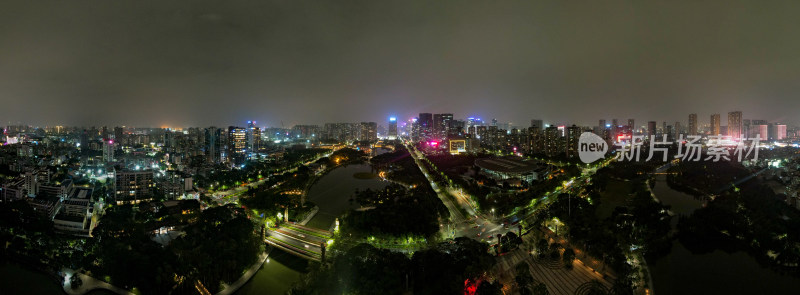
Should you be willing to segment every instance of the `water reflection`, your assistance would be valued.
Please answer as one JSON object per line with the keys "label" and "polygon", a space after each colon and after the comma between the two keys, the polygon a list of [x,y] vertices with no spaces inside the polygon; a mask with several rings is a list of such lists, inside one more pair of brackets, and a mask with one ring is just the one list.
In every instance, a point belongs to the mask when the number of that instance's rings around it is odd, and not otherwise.
{"label": "water reflection", "polygon": [[[693,254],[678,241],[674,240],[670,254],[655,261],[649,261],[656,294],[786,294],[786,290],[795,290],[800,284],[800,278],[780,274],[770,269],[762,267],[756,260],[745,252],[728,253],[718,250],[705,254]],[[672,189],[667,185],[665,176],[659,175],[656,179],[656,184],[653,190],[655,194],[663,204],[672,206],[672,210],[676,215],[689,215],[695,210],[702,207],[703,202],[690,195]],[[673,219],[673,228],[677,220],[677,216]]]}

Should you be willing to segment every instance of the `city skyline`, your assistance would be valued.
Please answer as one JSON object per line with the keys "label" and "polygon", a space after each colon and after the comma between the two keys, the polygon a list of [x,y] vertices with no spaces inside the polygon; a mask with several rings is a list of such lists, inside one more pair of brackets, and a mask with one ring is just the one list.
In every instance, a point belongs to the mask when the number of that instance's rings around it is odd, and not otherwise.
{"label": "city skyline", "polygon": [[[618,126],[629,126],[632,120],[640,123],[634,127],[645,128],[650,121],[668,123],[671,127],[675,122],[683,125],[687,130],[691,128],[692,114],[697,124],[696,128],[713,127],[713,116],[717,115],[729,117],[719,119],[719,126],[727,127],[731,113],[739,113],[739,120],[763,121],[769,124],[778,124],[796,127],[796,125],[782,121],[774,121],[761,118],[749,117],[743,112],[738,110],[725,112],[713,112],[700,115],[698,120],[697,113],[686,113],[683,119],[677,118],[658,120],[625,117],[615,118],[586,119],[559,121],[553,121],[543,120],[544,116],[540,117],[533,117],[527,121],[523,120],[518,122],[508,121],[503,118],[474,116],[462,117],[451,112],[442,114],[452,115],[452,120],[466,122],[472,119],[478,119],[481,125],[489,126],[493,124],[492,120],[497,120],[498,124],[515,128],[526,128],[531,126],[531,120],[539,121],[546,126],[561,126],[576,125],[582,127],[588,127],[599,126],[595,122],[599,120],[610,126],[616,121]],[[222,127],[226,126],[239,127],[252,124],[262,128],[283,128],[290,129],[296,126],[321,126],[332,123],[348,123],[375,122],[380,126],[387,127],[393,123],[407,124],[418,119],[420,114],[438,114],[440,113],[426,112],[404,118],[401,116],[391,115],[381,120],[375,121],[353,118],[337,121],[313,123],[305,122],[299,122],[289,125],[282,122],[277,126],[264,124],[257,124],[258,120],[240,120],[233,122],[221,122],[221,124],[182,125],[178,124],[172,125],[162,125],[158,126],[150,125],[139,126],[135,125],[78,125],[58,124],[42,125],[25,122],[0,122],[0,126],[28,126],[40,128],[61,126],[62,127],[95,128],[106,127],[147,128],[176,129],[212,127]],[[703,120],[704,117],[709,119]]]}
{"label": "city skyline", "polygon": [[0,51],[5,56],[0,62],[0,122],[19,122],[42,125],[222,126],[246,117],[273,126],[358,120],[381,122],[392,115],[403,119],[424,111],[450,112],[468,117],[498,118],[521,123],[537,117],[550,122],[576,121],[587,125],[600,118],[672,121],[689,113],[707,114],[741,110],[746,117],[793,124],[799,123],[795,110],[800,107],[796,53],[800,42],[793,34],[800,26],[795,16],[800,4],[793,2],[760,7],[758,14],[750,13],[749,4],[680,3],[628,5],[624,2],[539,4],[509,7],[459,1],[457,5],[427,3],[412,5],[367,2],[350,5],[320,4],[311,9],[301,3],[228,3],[222,8],[215,3],[174,1],[153,6],[142,3],[53,3],[43,6],[28,2],[7,3],[0,21]]}
{"label": "city skyline", "polygon": [[800,1],[707,0],[639,1],[583,1],[387,0],[308,1],[304,0],[38,1],[6,0],[0,10],[0,246],[1,294],[243,294],[404,294],[525,295],[786,294],[800,286],[800,40]]}

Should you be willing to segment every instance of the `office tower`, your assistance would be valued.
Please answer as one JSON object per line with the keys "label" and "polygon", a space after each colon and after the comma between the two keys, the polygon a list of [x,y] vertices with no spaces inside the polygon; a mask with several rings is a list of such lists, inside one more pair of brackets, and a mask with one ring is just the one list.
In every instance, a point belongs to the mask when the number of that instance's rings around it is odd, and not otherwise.
{"label": "office tower", "polygon": [[103,140],[103,162],[106,163],[113,162],[114,160],[114,141],[110,139],[107,139]]}
{"label": "office tower", "polygon": [[738,140],[742,138],[742,111],[734,111],[728,113],[728,117],[727,134],[729,136],[734,140]]}
{"label": "office tower", "polygon": [[247,154],[247,132],[246,128],[231,126],[229,126],[228,131],[228,147],[227,145],[228,153],[228,157],[231,163],[237,165],[243,164],[246,158]]}
{"label": "office tower", "polygon": [[360,124],[359,141],[373,142],[377,141],[377,122],[361,122]]}
{"label": "office tower", "polygon": [[647,126],[647,137],[649,138],[654,135],[656,135],[656,129],[657,123],[654,121],[649,121]]}
{"label": "office tower", "polygon": [[261,132],[260,128],[256,126],[256,121],[248,121],[248,126],[246,132],[246,140],[247,144],[246,151],[248,157],[255,153],[259,150],[260,146],[261,136]]}
{"label": "office tower", "polygon": [[442,126],[444,127],[443,132],[443,138],[445,137],[453,131],[449,129],[454,127],[456,128],[459,126],[455,125],[454,124],[454,120],[455,121],[452,113],[444,113],[446,114],[441,114],[442,120]]}
{"label": "office tower", "polygon": [[218,128],[211,126],[213,127],[206,128],[204,133],[204,147],[206,158],[208,163],[213,164],[217,164],[223,161],[223,156],[224,154],[223,149],[224,145],[222,139],[222,130]]}
{"label": "office tower", "polygon": [[420,138],[422,140],[426,140],[431,138],[433,134],[433,123],[434,125],[433,115],[430,113],[420,113],[418,119]]}
{"label": "office tower", "polygon": [[397,134],[398,136],[397,129],[397,121],[395,117],[389,117],[388,139],[391,140],[397,139]]}
{"label": "office tower", "polygon": [[714,136],[719,135],[721,134],[720,121],[720,114],[712,114],[710,120],[711,135]]}
{"label": "office tower", "polygon": [[470,134],[474,135],[475,128],[473,127],[480,125],[480,120],[479,118],[469,117],[471,118],[467,118],[466,127],[466,132]]}
{"label": "office tower", "polygon": [[467,129],[468,132],[473,135],[473,138],[475,138],[477,127],[477,126],[481,126],[485,124],[484,123],[481,118],[468,118]]}
{"label": "office tower", "polygon": [[451,120],[448,122],[446,138],[458,138],[463,137],[465,132],[464,129],[465,125],[465,121],[457,120]]}
{"label": "office tower", "polygon": [[634,123],[634,119],[628,119],[628,125],[627,125],[630,130],[632,131],[636,129]]}
{"label": "office tower", "polygon": [[568,158],[572,158],[578,156],[578,145],[579,139],[581,135],[581,128],[575,125],[571,126],[567,128],[566,142],[565,151]]}
{"label": "office tower", "polygon": [[602,119],[600,119],[598,123],[598,128],[602,130],[602,129],[606,128],[606,120]]}
{"label": "office tower", "polygon": [[615,138],[619,135],[619,127],[618,120],[616,119],[612,119],[611,129],[610,132],[612,137]]}
{"label": "office tower", "polygon": [[697,115],[698,114],[691,114],[689,115],[688,128],[688,132],[687,130],[688,135],[698,135]]}
{"label": "office tower", "polygon": [[421,131],[419,120],[419,118],[412,118],[411,121],[409,134],[410,134],[413,141],[420,141],[421,139]]}
{"label": "office tower", "polygon": [[443,121],[442,114],[433,114],[433,122],[432,133],[434,138],[441,138],[441,134],[445,133],[444,132],[445,126],[443,125]]}
{"label": "office tower", "polygon": [[684,134],[681,123],[678,121],[676,121],[674,125],[674,132],[673,136],[677,139],[678,138],[680,134]]}
{"label": "office tower", "polygon": [[449,113],[445,113],[441,114],[433,114],[433,137],[439,139],[444,139],[448,132],[448,127],[452,123],[450,123],[453,119],[453,115]]}

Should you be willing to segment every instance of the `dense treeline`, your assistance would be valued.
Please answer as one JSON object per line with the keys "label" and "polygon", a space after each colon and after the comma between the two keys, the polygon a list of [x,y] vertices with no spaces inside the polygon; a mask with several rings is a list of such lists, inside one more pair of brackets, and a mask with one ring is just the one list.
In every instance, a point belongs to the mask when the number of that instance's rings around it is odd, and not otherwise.
{"label": "dense treeline", "polygon": [[708,161],[697,162],[689,161],[684,161],[678,165],[671,167],[669,171],[677,173],[677,175],[668,175],[668,185],[673,189],[694,195],[711,194],[716,194],[728,189],[735,182],[748,176],[751,172],[740,164],[735,162],[725,161],[714,162]]}
{"label": "dense treeline", "polygon": [[695,253],[707,253],[719,249],[729,252],[740,251],[747,251],[763,265],[778,269],[800,277],[800,246],[800,212],[788,206],[774,194],[771,188],[755,179],[739,185],[740,192],[730,191],[718,196],[705,207],[695,210],[690,216],[680,218],[678,223],[679,239],[687,249]]}
{"label": "dense treeline", "polygon": [[[195,175],[195,182],[198,187],[207,188],[220,189],[225,189],[240,185],[244,183],[251,182],[268,176],[273,173],[279,172],[284,170],[288,167],[295,167],[302,166],[303,163],[311,160],[329,151],[326,149],[298,149],[287,151],[281,160],[272,162],[259,160],[247,161],[243,166],[238,169],[231,169],[226,165],[215,166],[208,175],[199,174]],[[198,159],[204,161],[204,159],[200,158]]]}
{"label": "dense treeline", "polygon": [[290,293],[294,295],[307,294],[463,294],[466,281],[482,281],[478,294],[502,294],[499,284],[492,284],[482,280],[484,273],[494,265],[494,259],[488,252],[488,244],[461,237],[452,241],[444,242],[431,249],[415,252],[410,259],[403,254],[373,247],[367,244],[360,244],[337,256],[331,264],[322,265],[304,277],[300,284],[294,287]]}
{"label": "dense treeline", "polygon": [[[661,205],[652,198],[643,181],[637,181],[632,187],[633,196],[625,206],[617,207],[609,218],[601,219],[595,214],[599,202],[589,202],[587,198],[576,197],[562,194],[544,211],[535,216],[534,227],[554,218],[563,225],[557,234],[566,236],[574,245],[578,245],[589,254],[602,260],[604,264],[615,270],[619,275],[615,288],[619,290],[630,289],[635,272],[626,261],[626,254],[633,249],[640,251],[649,259],[655,259],[668,253],[671,249],[670,224],[671,217],[668,213],[669,207]],[[600,187],[591,185],[589,193],[595,201],[600,196],[596,192]]]}
{"label": "dense treeline", "polygon": [[130,204],[110,208],[100,224],[94,231],[95,238],[89,241],[83,266],[95,277],[109,280],[112,284],[128,289],[135,288],[145,294],[162,294],[171,292],[175,294],[188,294],[196,292],[194,283],[199,281],[212,293],[219,291],[221,282],[231,283],[240,277],[244,269],[250,266],[262,249],[256,226],[249,220],[242,210],[231,206],[214,207],[197,214],[197,221],[183,228],[185,234],[173,241],[165,247],[153,241],[147,228],[148,218]]}
{"label": "dense treeline", "polygon": [[378,169],[389,169],[388,178],[408,185],[425,186],[429,186],[429,183],[418,167],[407,149],[401,145],[397,145],[394,152],[386,153],[373,157],[369,160],[373,166]]}
{"label": "dense treeline", "polygon": [[[348,212],[344,218],[343,231],[363,235],[386,235],[395,236],[412,235],[430,237],[438,232],[440,221],[449,218],[449,212],[443,203],[433,192],[421,187],[407,190],[398,185],[389,190],[393,195],[392,199],[373,204],[376,208],[369,210]],[[372,191],[362,191],[356,198],[368,199],[373,197],[365,197],[362,195],[373,194]]]}

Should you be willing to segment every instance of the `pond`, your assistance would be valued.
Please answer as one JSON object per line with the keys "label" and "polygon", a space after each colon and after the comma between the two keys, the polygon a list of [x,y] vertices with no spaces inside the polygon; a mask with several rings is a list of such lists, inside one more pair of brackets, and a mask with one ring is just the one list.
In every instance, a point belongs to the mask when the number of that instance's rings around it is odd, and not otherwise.
{"label": "pond", "polygon": [[306,260],[276,249],[273,249],[270,253],[268,262],[265,262],[260,270],[244,285],[234,294],[241,295],[270,294],[285,294],[292,286],[295,282],[299,281],[302,274],[306,272],[308,264]]}
{"label": "pond", "polygon": [[348,201],[356,189],[363,190],[369,188],[375,190],[387,186],[391,182],[384,181],[379,178],[373,178],[357,177],[357,175],[361,175],[373,172],[370,165],[364,164],[357,164],[337,168],[327,174],[317,181],[310,189],[307,196],[307,200],[316,204],[319,208],[319,212],[308,222],[307,226],[313,227],[326,230],[330,228],[336,218],[348,210],[359,208],[357,202],[352,202]]}
{"label": "pond", "polygon": [[[673,242],[672,251],[666,256],[654,261],[649,261],[656,294],[786,294],[788,290],[796,290],[800,284],[800,278],[784,275],[763,267],[752,257],[744,252],[728,253],[718,250],[705,254],[693,254],[677,240]],[[656,184],[653,190],[655,194],[663,204],[672,206],[672,210],[676,215],[683,214],[690,214],[695,210],[702,207],[702,201],[696,199],[692,196],[669,188],[664,175],[659,175],[656,179]]]}

